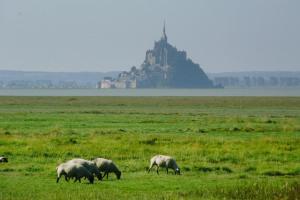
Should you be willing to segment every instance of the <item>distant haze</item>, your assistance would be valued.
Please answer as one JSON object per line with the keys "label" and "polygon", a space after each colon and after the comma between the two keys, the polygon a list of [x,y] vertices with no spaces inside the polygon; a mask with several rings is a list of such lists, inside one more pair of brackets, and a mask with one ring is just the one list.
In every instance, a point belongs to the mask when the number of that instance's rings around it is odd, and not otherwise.
{"label": "distant haze", "polygon": [[199,63],[206,72],[275,70],[295,71],[300,70],[300,11],[300,0],[294,0],[169,0],[50,0],[46,1],[36,0],[0,0],[0,70],[71,71],[106,71],[127,70],[133,65],[138,66],[143,62],[146,50],[153,47],[154,40],[160,40],[164,20],[166,20],[166,26],[169,42],[181,50],[186,50],[188,55],[194,62]]}

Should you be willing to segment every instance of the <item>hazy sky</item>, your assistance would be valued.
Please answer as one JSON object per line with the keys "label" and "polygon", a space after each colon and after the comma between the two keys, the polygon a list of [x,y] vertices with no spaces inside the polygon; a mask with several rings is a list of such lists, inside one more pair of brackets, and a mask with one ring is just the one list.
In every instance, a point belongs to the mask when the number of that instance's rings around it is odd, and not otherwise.
{"label": "hazy sky", "polygon": [[0,0],[0,69],[19,70],[64,71],[103,71],[126,70],[134,65],[138,66],[143,62],[146,50],[152,48],[155,40],[160,40],[164,18],[167,24],[167,34],[170,43],[174,45],[180,50],[186,50],[189,58],[200,64],[205,71],[210,72],[267,70],[300,70],[300,0],[141,0]]}

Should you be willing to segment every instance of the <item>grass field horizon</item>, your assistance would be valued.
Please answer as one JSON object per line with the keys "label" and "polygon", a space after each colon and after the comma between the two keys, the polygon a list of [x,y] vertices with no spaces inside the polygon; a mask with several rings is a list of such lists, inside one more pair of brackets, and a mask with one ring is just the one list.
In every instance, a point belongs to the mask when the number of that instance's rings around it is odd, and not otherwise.
{"label": "grass field horizon", "polygon": [[[0,163],[0,199],[130,199],[300,199],[300,97],[294,97],[0,97],[0,154],[8,157],[9,163]],[[62,179],[56,184],[56,167],[59,163],[78,157],[89,159],[96,157],[103,157],[113,159],[122,172],[121,180],[117,180],[112,173],[108,179],[90,184],[84,180],[80,183],[67,182]],[[148,174],[146,171],[151,157],[157,154],[171,155],[175,158],[182,171],[182,175],[176,176],[161,169],[159,176],[154,170]]]}

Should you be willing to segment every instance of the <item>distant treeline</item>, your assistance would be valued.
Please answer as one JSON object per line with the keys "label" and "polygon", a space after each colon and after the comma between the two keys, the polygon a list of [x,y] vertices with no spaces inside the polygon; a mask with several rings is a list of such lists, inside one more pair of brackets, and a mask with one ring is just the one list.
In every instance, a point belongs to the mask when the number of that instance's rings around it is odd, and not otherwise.
{"label": "distant treeline", "polygon": [[0,88],[5,89],[53,89],[51,88],[60,89],[67,89],[90,88],[96,88],[97,84],[99,80],[103,79],[103,77],[108,76],[116,77],[119,72],[109,72],[105,73],[97,72],[45,72],[23,71],[10,71],[0,70]]}
{"label": "distant treeline", "polygon": [[5,89],[75,89],[94,88],[96,87],[96,83],[90,82],[85,82],[67,81],[63,81],[55,82],[48,80],[35,80],[31,81],[23,80],[14,80],[12,81],[0,81],[0,88]]}
{"label": "distant treeline", "polygon": [[239,87],[300,87],[300,72],[244,72],[239,72],[231,73],[226,73],[210,74],[211,81],[212,79],[216,85],[218,85],[222,86],[226,88]]}
{"label": "distant treeline", "polygon": [[242,78],[236,77],[215,77],[213,80],[216,85],[219,85],[225,87],[300,87],[300,78],[298,77],[272,77],[268,78],[260,77],[251,77],[247,76]]}

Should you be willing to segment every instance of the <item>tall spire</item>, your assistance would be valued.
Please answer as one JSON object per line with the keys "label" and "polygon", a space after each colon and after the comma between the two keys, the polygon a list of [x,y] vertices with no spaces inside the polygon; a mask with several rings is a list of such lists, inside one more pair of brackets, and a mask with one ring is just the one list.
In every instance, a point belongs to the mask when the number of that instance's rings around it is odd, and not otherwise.
{"label": "tall spire", "polygon": [[167,42],[166,28],[166,24],[164,20],[163,33],[162,38],[161,39],[166,41]]}

